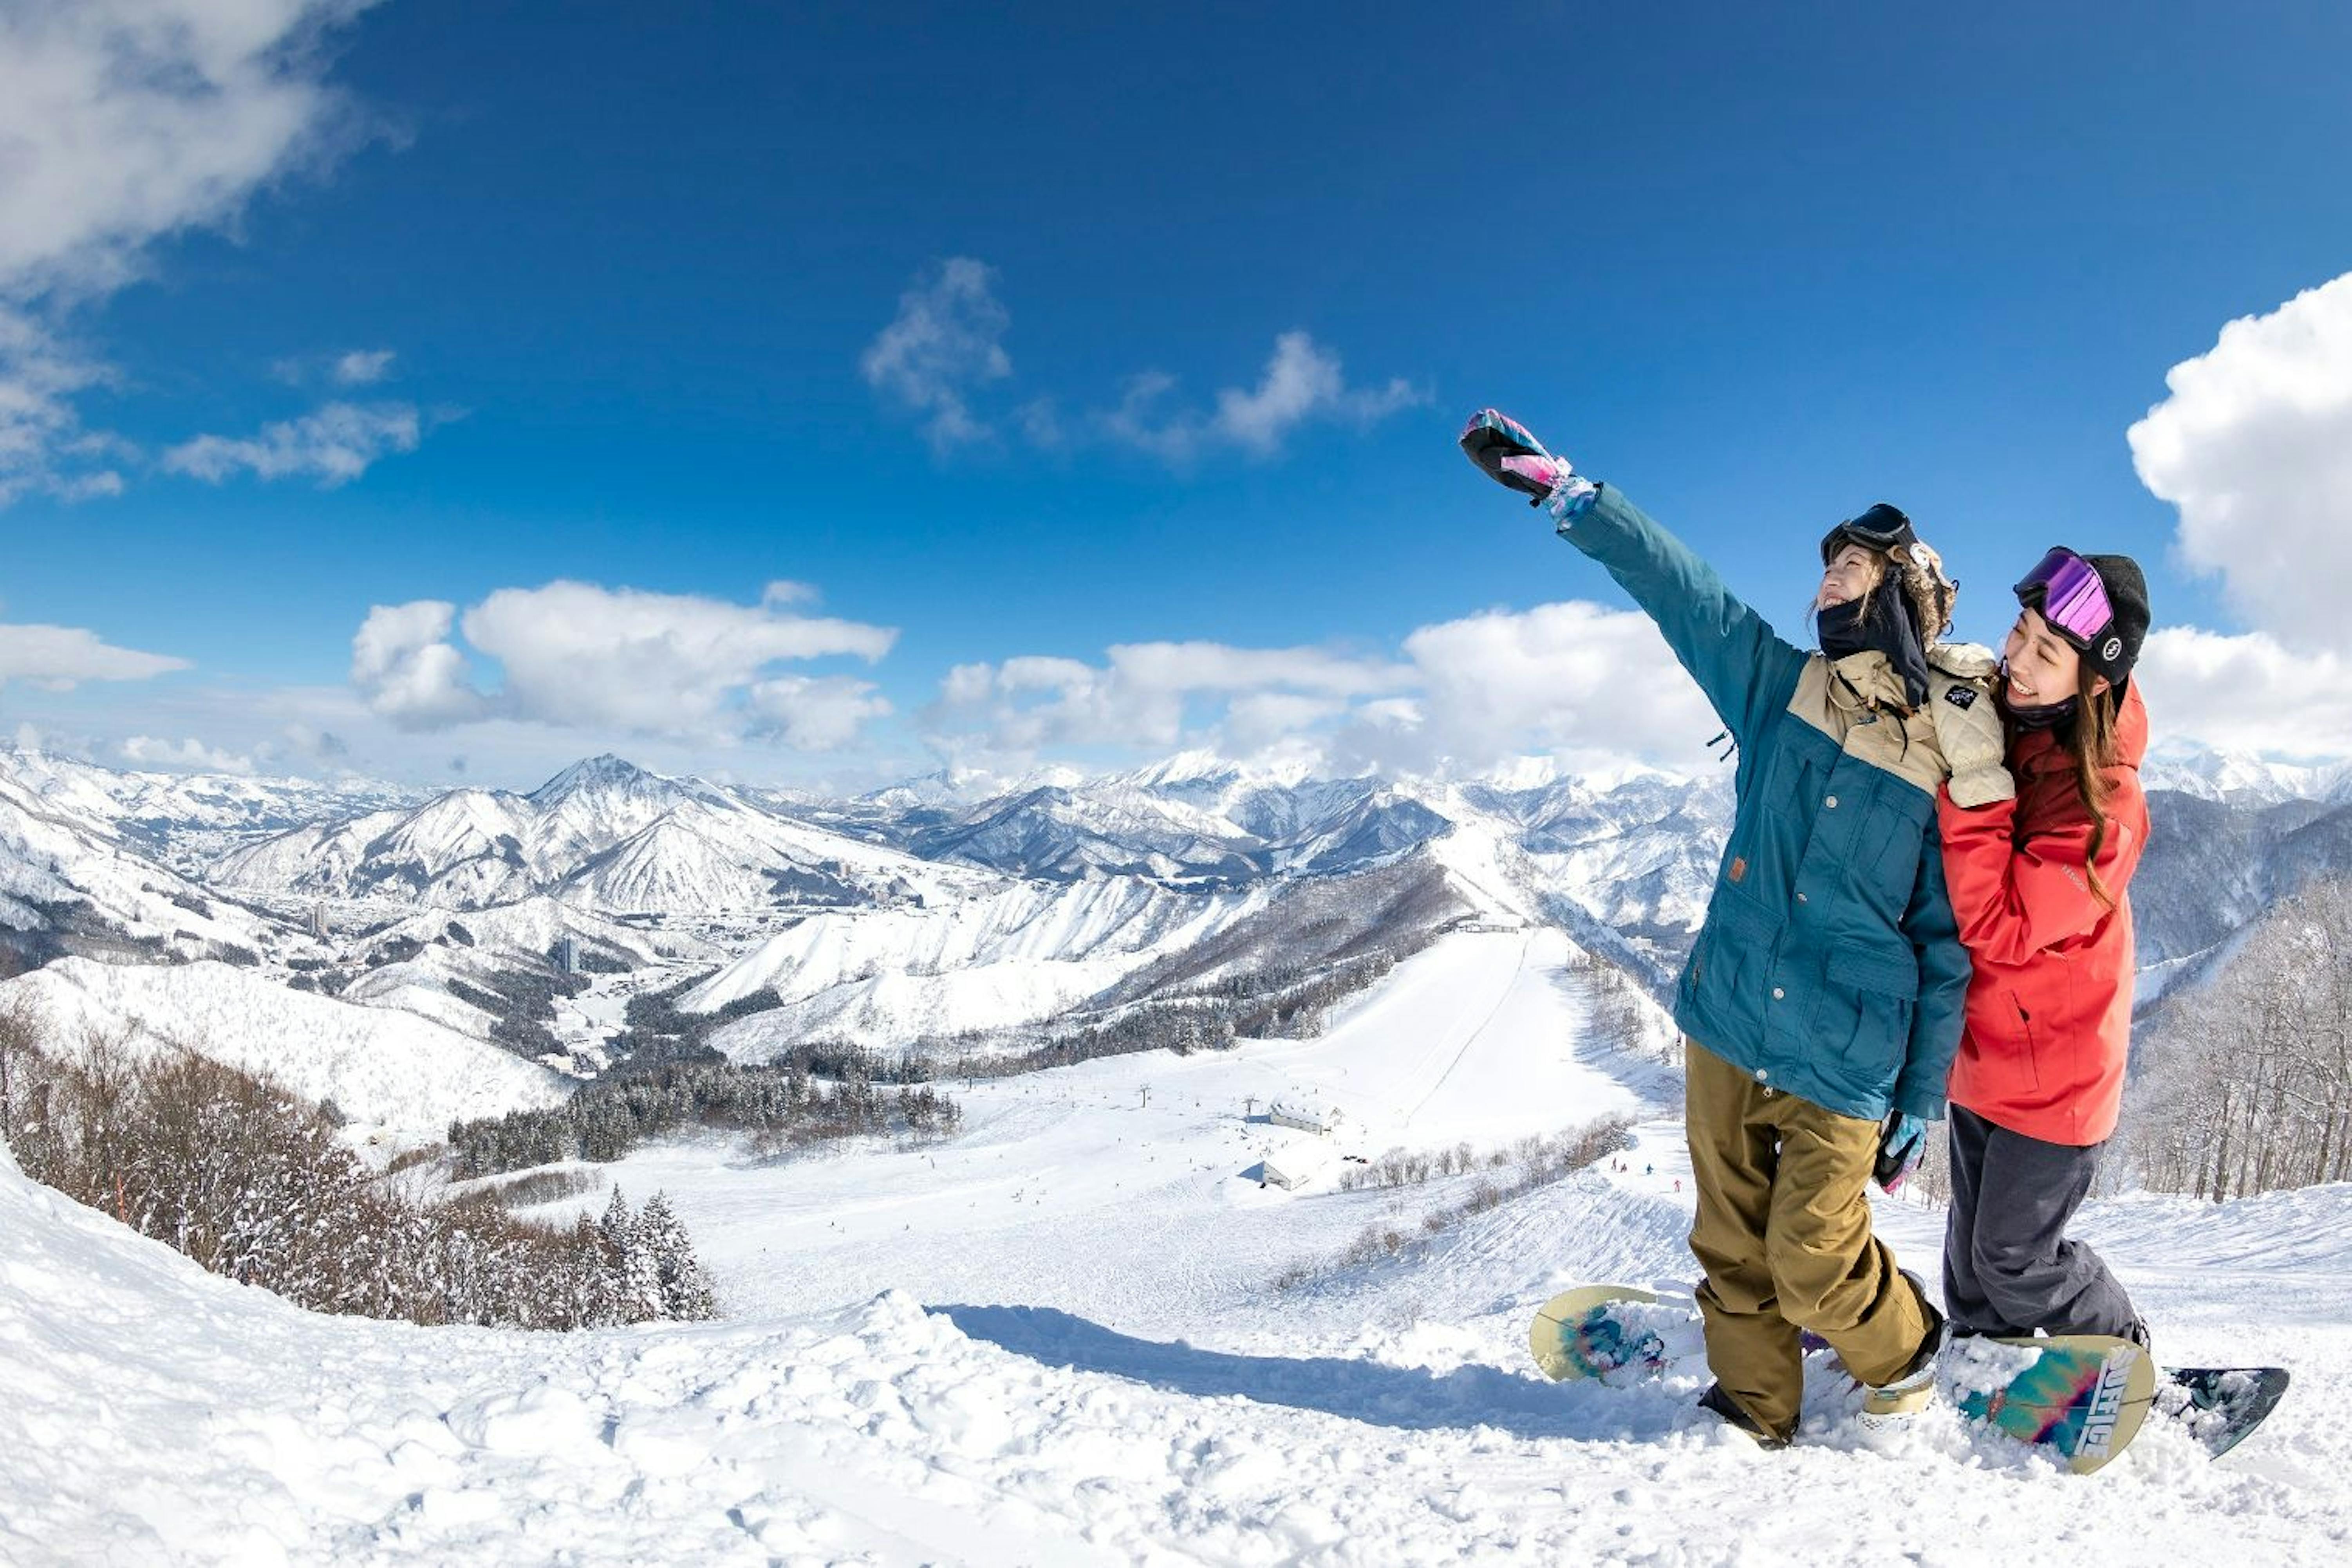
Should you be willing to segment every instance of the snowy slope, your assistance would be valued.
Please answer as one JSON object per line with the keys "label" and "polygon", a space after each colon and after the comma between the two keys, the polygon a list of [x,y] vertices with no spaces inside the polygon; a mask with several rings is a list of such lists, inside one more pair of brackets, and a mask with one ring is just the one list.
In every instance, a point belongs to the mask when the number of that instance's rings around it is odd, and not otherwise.
{"label": "snowy slope", "polygon": [[815,1037],[889,1047],[927,1034],[1004,1026],[1047,1018],[1096,994],[1162,954],[1187,947],[1265,905],[1266,892],[1182,894],[1147,882],[1121,879],[1053,885],[1019,882],[967,901],[934,907],[817,913],[777,934],[685,996],[682,1006],[706,1012],[764,988],[775,989],[785,1006],[729,1024],[710,1043],[740,1060],[764,1060],[782,1045]]}
{"label": "snowy slope", "polygon": [[[1381,984],[1337,1010],[1325,1035],[1310,1041],[1247,1041],[1235,1050],[1120,1057],[1044,1074],[946,1086],[965,1106],[964,1134],[914,1159],[808,1160],[782,1170],[718,1164],[698,1145],[640,1153],[614,1173],[624,1186],[669,1189],[705,1245],[730,1261],[737,1285],[773,1310],[814,1310],[865,1298],[919,1273],[960,1300],[1048,1301],[1138,1331],[1179,1331],[1211,1310],[1253,1302],[1285,1265],[1339,1250],[1396,1201],[1378,1193],[1303,1201],[1257,1186],[1255,1169],[1268,1155],[1319,1173],[1310,1190],[1328,1192],[1342,1152],[1376,1157],[1391,1148],[1433,1152],[1465,1141],[1482,1152],[1642,1104],[1641,1094],[1575,1047],[1587,1001],[1559,965],[1569,949],[1558,931],[1457,933],[1402,963]],[[1339,1133],[1328,1139],[1268,1122],[1273,1102],[1340,1113]],[[1171,1294],[1167,1272],[1180,1258],[1184,1289]]]}
{"label": "snowy slope", "polygon": [[478,952],[544,957],[566,936],[578,942],[584,952],[598,953],[635,965],[675,960],[706,961],[717,955],[711,945],[683,931],[651,931],[546,896],[535,896],[482,910],[457,911],[431,910],[402,921],[369,939],[373,946],[397,941],[453,944]]}
{"label": "snowy slope", "polygon": [[70,1057],[90,1031],[126,1030],[129,1048],[142,1052],[175,1043],[238,1068],[267,1074],[311,1100],[333,1100],[352,1122],[355,1138],[378,1134],[400,1142],[438,1141],[452,1121],[557,1102],[567,1087],[555,1075],[450,1027],[398,1009],[363,1006],[290,989],[216,962],[169,967],[110,965],[69,958],[0,984],[0,998],[25,997],[47,1018],[48,1047]]}
{"label": "snowy slope", "polygon": [[[1650,1124],[1632,1171],[1575,1175],[1449,1229],[1422,1251],[1277,1296],[1263,1283],[1269,1266],[1381,1222],[1407,1229],[1461,1187],[1297,1197],[1259,1189],[1242,1164],[1267,1132],[1229,1100],[1318,1073],[1382,1103],[1425,1081],[1441,996],[1496,1016],[1453,1050],[1460,1104],[1427,1123],[1502,1137],[1630,1092],[1574,1045],[1574,998],[1546,1008],[1507,932],[1448,942],[1400,971],[1325,1041],[1108,1062],[972,1089],[966,1131],[924,1152],[866,1148],[759,1166],[702,1141],[650,1152],[612,1173],[635,1194],[666,1184],[719,1267],[729,1321],[562,1336],[330,1321],[224,1281],[0,1168],[0,1560],[30,1565],[86,1562],[1137,1563],[1950,1563],[2052,1560],[2336,1563],[2352,1544],[2352,1428],[2311,1416],[2352,1395],[2352,1189],[2321,1189],[2221,1207],[2137,1200],[2092,1205],[2085,1226],[2147,1306],[2170,1356],[2277,1359],[2296,1368],[2289,1405],[2236,1455],[2210,1463],[2175,1431],[2154,1429],[2097,1479],[2078,1479],[1936,1411],[1888,1454],[1864,1447],[1834,1377],[1819,1375],[1800,1446],[1768,1457],[1694,1411],[1690,1378],[1623,1390],[1542,1383],[1526,1365],[1526,1315],[1570,1279],[1687,1279],[1671,1121]],[[1881,1217],[1906,1262],[1933,1270],[1936,1212],[1891,1203]],[[1562,1076],[1528,1084],[1548,1048]]]}

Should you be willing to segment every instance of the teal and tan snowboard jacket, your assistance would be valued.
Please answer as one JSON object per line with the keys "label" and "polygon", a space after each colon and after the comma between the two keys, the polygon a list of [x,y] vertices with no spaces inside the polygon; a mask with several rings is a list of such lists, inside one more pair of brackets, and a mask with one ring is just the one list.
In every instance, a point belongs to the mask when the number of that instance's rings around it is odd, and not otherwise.
{"label": "teal and tan snowboard jacket", "polygon": [[[1784,642],[1702,559],[1605,484],[1561,521],[1559,533],[1602,565],[1652,617],[1738,742],[1735,820],[1700,934],[1678,988],[1675,1019],[1687,1036],[1765,1084],[1852,1117],[1878,1120],[1893,1109],[1940,1120],[1970,972],[1944,882],[1936,797],[1948,773],[1928,713],[1906,713],[1902,684],[1883,655],[1870,651],[1834,660]],[[1951,683],[1934,672],[1930,701]]]}

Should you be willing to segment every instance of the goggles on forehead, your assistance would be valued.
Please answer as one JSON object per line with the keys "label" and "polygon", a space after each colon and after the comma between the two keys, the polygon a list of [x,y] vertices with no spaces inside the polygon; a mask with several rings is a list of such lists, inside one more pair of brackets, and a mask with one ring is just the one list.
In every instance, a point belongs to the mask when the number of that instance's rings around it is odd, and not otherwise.
{"label": "goggles on forehead", "polygon": [[2115,616],[2106,588],[2094,565],[2065,547],[2053,547],[2013,589],[2021,604],[2038,609],[2050,626],[2079,649],[2086,651],[2113,628]]}
{"label": "goggles on forehead", "polygon": [[1916,536],[1909,519],[1898,510],[1885,503],[1877,503],[1859,516],[1838,523],[1823,539],[1821,549],[1825,567],[1829,564],[1838,550],[1847,543],[1857,543],[1884,554],[1916,542]]}

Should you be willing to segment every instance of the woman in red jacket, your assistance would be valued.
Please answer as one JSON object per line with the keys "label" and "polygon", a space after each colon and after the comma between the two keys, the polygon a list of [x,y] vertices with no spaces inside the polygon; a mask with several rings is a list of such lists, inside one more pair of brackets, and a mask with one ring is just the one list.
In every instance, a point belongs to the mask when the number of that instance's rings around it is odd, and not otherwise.
{"label": "woman in red jacket", "polygon": [[1961,1041],[1948,1083],[1952,1195],[1945,1253],[1944,1299],[1956,1333],[2087,1332],[2123,1335],[2147,1344],[2147,1330],[2127,1294],[2093,1249],[2064,1236],[2067,1224],[2090,1188],[2100,1147],[2116,1126],[2125,1073],[2134,982],[2134,933],[2126,888],[2147,842],[2149,818],[2137,773],[2147,745],[2147,716],[2129,676],[2150,621],[2145,576],[2132,559],[2053,549],[2016,588],[2021,612],[2008,637],[1992,700],[1938,713],[1955,774],[1938,805],[1946,873],[1961,936],[1973,963]]}

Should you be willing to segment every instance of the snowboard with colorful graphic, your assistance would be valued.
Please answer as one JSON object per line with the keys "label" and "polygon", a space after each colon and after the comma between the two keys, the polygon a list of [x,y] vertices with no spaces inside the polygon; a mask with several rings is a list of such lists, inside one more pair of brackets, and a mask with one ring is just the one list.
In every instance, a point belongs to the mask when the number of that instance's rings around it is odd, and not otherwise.
{"label": "snowboard with colorful graphic", "polygon": [[1704,1349],[1697,1309],[1691,1302],[1664,1300],[1654,1292],[1631,1286],[1598,1285],[1573,1289],[1547,1300],[1529,1327],[1529,1345],[1538,1367],[1556,1382],[1581,1378],[1623,1383],[1664,1373],[1676,1359]]}
{"label": "snowboard with colorful graphic", "polygon": [[[1961,1341],[1947,1351],[1944,1376],[1966,1385],[1972,1381],[1966,1363],[1976,1344],[2011,1347],[2005,1353],[2034,1358],[1999,1392],[1958,1397],[1964,1415],[1988,1419],[1986,1406],[2006,1405],[1989,1418],[2031,1441],[2061,1447],[2080,1439],[2088,1456],[2105,1448],[2105,1457],[2090,1463],[2069,1463],[2084,1474],[2120,1453],[2148,1412],[2179,1426],[2214,1458],[2228,1452],[2255,1429],[2278,1405],[2291,1380],[2285,1368],[2155,1368],[2149,1376],[2149,1398],[2142,1408],[2136,1374],[2126,1388],[2120,1427],[2101,1433],[2096,1414],[2080,1404],[2081,1390],[2092,1380],[2090,1348],[2107,1349],[2130,1342],[2095,1336]],[[2112,1361],[2103,1361],[2097,1374],[2108,1394],[2116,1386]],[[2021,1429],[2038,1418],[2053,1424],[2048,1437],[2037,1437]]]}
{"label": "snowboard with colorful graphic", "polygon": [[1957,1340],[1945,1351],[1938,1379],[1952,1385],[1962,1415],[2050,1452],[2077,1475],[2095,1472],[2121,1454],[2137,1434],[2155,1400],[2158,1371],[2144,1349],[2127,1340],[2101,1335],[2065,1335],[2034,1338]]}

